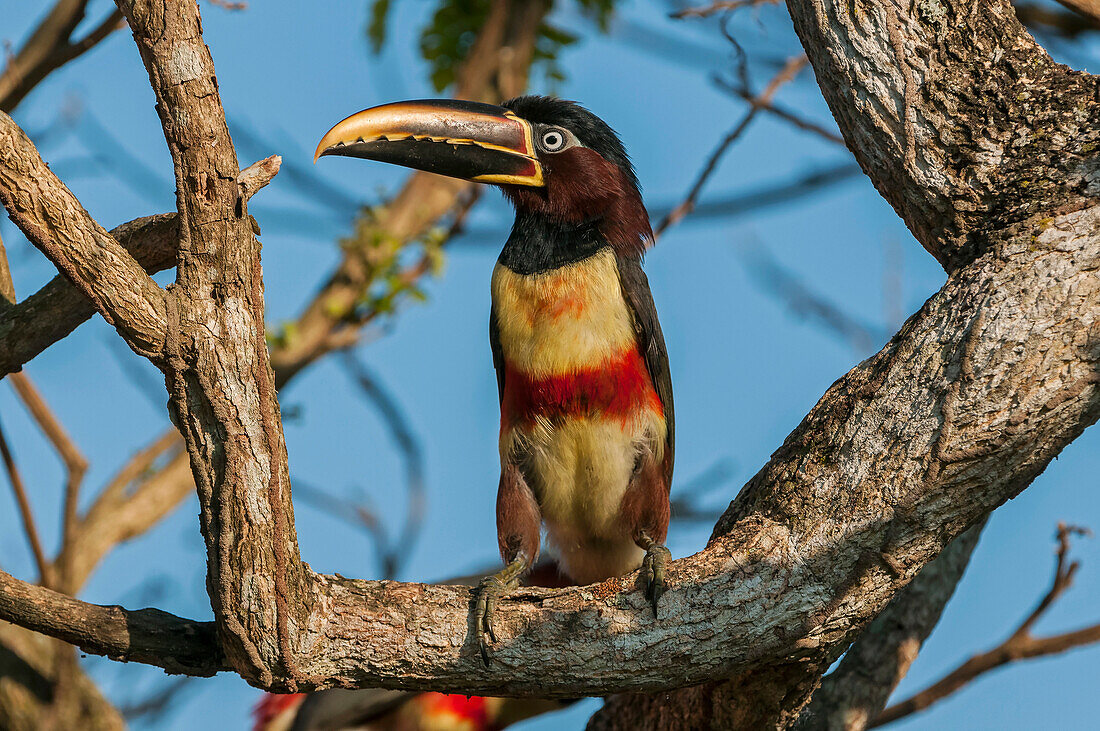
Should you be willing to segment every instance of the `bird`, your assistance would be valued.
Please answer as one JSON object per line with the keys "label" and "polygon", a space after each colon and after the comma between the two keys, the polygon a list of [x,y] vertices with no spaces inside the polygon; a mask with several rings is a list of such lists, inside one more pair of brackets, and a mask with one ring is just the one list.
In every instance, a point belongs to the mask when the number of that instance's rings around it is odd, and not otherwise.
{"label": "bird", "polygon": [[633,166],[617,133],[604,121],[579,103],[548,96],[526,95],[495,105],[459,100],[430,99],[390,103],[360,111],[338,123],[320,140],[314,157],[343,156],[379,161],[498,187],[515,208],[515,221],[492,272],[489,337],[497,380],[500,411],[499,448],[501,471],[496,501],[498,544],[505,568],[480,582],[473,605],[477,643],[486,666],[497,637],[494,620],[499,600],[516,587],[539,555],[543,525],[564,574],[581,586],[642,569],[645,596],[656,618],[671,556],[666,545],[674,454],[674,408],[668,356],[651,291],[641,262],[654,237]]}
{"label": "bird", "polygon": [[435,692],[413,693],[389,690],[332,688],[311,693],[279,694],[264,694],[253,708],[253,731],[427,731],[498,731],[533,716],[562,709],[568,705],[567,701],[523,698],[517,699],[445,694]]}

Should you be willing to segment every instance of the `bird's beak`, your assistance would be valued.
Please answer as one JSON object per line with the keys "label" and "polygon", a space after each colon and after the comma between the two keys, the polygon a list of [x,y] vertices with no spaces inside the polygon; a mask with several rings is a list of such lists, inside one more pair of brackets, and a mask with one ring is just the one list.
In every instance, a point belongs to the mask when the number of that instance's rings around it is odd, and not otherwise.
{"label": "bird's beak", "polygon": [[536,156],[531,124],[502,107],[474,102],[446,100],[420,100],[387,104],[358,112],[335,125],[320,141],[314,159],[327,155],[350,156],[385,162],[476,182],[541,187],[545,185],[542,168]]}

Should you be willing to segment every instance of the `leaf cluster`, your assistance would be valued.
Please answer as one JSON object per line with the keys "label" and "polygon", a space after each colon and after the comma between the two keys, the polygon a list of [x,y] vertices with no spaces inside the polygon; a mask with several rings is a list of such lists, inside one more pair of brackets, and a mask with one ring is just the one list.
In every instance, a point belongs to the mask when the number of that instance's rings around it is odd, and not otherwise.
{"label": "leaf cluster", "polygon": [[[492,0],[441,0],[430,20],[421,31],[419,42],[421,56],[428,64],[430,81],[436,91],[441,92],[454,84],[456,71],[467,56],[477,36],[478,31],[488,18]],[[561,50],[579,41],[577,36],[545,20],[539,26],[533,57],[533,72],[542,73],[551,85],[564,81],[565,76],[559,63]],[[372,0],[366,34],[373,53],[379,53],[387,40],[387,23],[392,7],[392,0]],[[607,30],[616,0],[574,0],[582,12],[594,20],[602,32]]]}

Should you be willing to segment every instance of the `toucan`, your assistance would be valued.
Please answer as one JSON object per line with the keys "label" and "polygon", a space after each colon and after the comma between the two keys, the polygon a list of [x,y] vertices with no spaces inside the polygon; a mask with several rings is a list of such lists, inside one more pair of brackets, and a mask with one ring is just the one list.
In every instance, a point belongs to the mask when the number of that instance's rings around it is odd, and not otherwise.
{"label": "toucan", "polygon": [[497,186],[515,207],[515,221],[492,274],[489,336],[497,380],[500,410],[499,448],[501,471],[496,503],[498,543],[506,568],[482,581],[476,591],[475,626],[482,659],[488,664],[490,646],[497,641],[493,618],[499,599],[516,586],[538,557],[542,524],[564,573],[577,584],[596,583],[641,567],[646,597],[656,617],[671,555],[664,545],[669,521],[674,449],[673,397],[667,351],[641,258],[654,239],[636,176],[621,140],[608,124],[578,103],[545,96],[520,96],[499,106],[467,101],[423,100],[392,103],[363,110],[336,124],[320,141],[314,158],[333,155],[363,158]]}

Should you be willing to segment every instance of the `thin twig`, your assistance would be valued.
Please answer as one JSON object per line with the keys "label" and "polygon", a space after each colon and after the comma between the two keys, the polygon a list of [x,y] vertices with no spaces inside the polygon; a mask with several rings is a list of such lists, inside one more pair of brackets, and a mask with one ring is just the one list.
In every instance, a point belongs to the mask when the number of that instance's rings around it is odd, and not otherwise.
{"label": "thin twig", "polygon": [[729,13],[745,7],[757,7],[768,4],[777,4],[778,0],[723,0],[707,6],[690,7],[670,13],[669,17],[674,19],[695,18],[705,18],[720,13]]}
{"label": "thin twig", "polygon": [[[379,309],[369,308],[343,324],[333,329],[326,339],[324,346],[324,352],[344,351],[370,340],[365,329],[368,325],[382,314]],[[462,195],[455,205],[450,225],[442,240],[441,247],[463,232],[468,214],[481,195],[481,187],[474,187],[467,195]],[[425,251],[416,262],[396,274],[395,281],[404,286],[409,286],[413,284],[432,269],[433,259],[430,253]]]}
{"label": "thin twig", "polygon": [[718,163],[732,145],[744,132],[757,114],[783,84],[792,80],[807,63],[807,56],[801,55],[789,59],[782,69],[772,79],[761,94],[750,99],[750,108],[739,122],[723,139],[711,154],[686,197],[660,222],[655,231],[655,238],[659,237],[670,227],[678,223],[691,213],[703,188],[717,167]]}
{"label": "thin twig", "polygon": [[49,586],[52,578],[50,567],[42,547],[32,510],[22,479],[4,434],[2,424],[0,424],[0,451],[21,516],[25,534],[39,572],[40,583],[45,586]]}
{"label": "thin twig", "polygon": [[205,0],[211,5],[230,11],[242,11],[248,9],[248,3],[243,1],[239,2],[228,0]]}
{"label": "thin twig", "polygon": [[171,680],[142,699],[122,704],[118,707],[119,712],[129,723],[141,719],[146,723],[160,719],[178,699],[182,692],[193,685],[194,677],[182,676]]}
{"label": "thin twig", "polygon": [[[75,532],[77,528],[77,512],[80,488],[89,465],[87,461],[41,394],[24,372],[9,375],[9,380],[30,414],[56,451],[66,469],[66,478],[64,492],[62,527],[62,542],[57,561],[63,581],[67,580],[68,572],[67,568],[75,541]],[[65,586],[58,589],[69,591],[70,587]]]}
{"label": "thin twig", "polygon": [[66,51],[66,61],[74,59],[92,48],[103,40],[113,32],[126,26],[125,25],[122,12],[116,9],[109,14],[91,31],[81,39],[69,45]]}
{"label": "thin twig", "polygon": [[1033,626],[1070,587],[1079,565],[1076,561],[1066,562],[1072,535],[1090,535],[1089,529],[1059,523],[1056,537],[1058,542],[1055,576],[1050,587],[1036,607],[1001,645],[989,651],[975,655],[960,665],[939,681],[907,699],[887,707],[867,728],[879,727],[925,709],[956,692],[979,676],[1011,662],[1056,654],[1078,647],[1100,642],[1100,623],[1077,630],[1053,636],[1037,638],[1029,633]]}
{"label": "thin twig", "polygon": [[671,502],[671,517],[673,521],[684,522],[715,522],[725,508],[716,510],[701,507],[698,502],[708,494],[727,483],[734,473],[734,462],[728,458],[721,458],[685,483],[681,484]]}
{"label": "thin twig", "polygon": [[821,324],[829,333],[837,336],[857,354],[866,354],[876,342],[884,342],[887,337],[887,331],[866,324],[849,315],[807,284],[797,275],[780,264],[765,247],[745,247],[742,252],[747,264],[756,275],[756,279],[779,300],[786,304],[795,314]]}
{"label": "thin twig", "polygon": [[406,515],[402,529],[396,541],[389,545],[383,557],[383,576],[390,578],[396,576],[403,561],[407,560],[417,540],[423,522],[426,505],[423,452],[420,443],[400,405],[365,364],[350,351],[345,351],[343,359],[343,364],[349,375],[355,381],[364,397],[373,405],[387,426],[392,437],[405,462],[407,502]]}
{"label": "thin twig", "polygon": [[16,304],[17,300],[6,251],[3,242],[2,237],[0,237],[0,312],[2,312],[5,308]]}
{"label": "thin twig", "polygon": [[393,578],[385,575],[392,563],[389,558],[391,548],[390,539],[383,523],[374,512],[361,502],[334,495],[295,476],[293,480],[295,497],[336,518],[364,531],[372,542],[384,578]]}
{"label": "thin twig", "polygon": [[[794,112],[773,102],[766,100],[755,99],[755,103],[763,110],[779,118],[789,122],[799,129],[816,134],[831,142],[846,146],[845,140],[840,135],[812,121],[806,120]],[[714,82],[722,89],[746,101],[753,103],[754,98],[750,90],[744,86],[736,86],[719,77],[715,77]]]}

